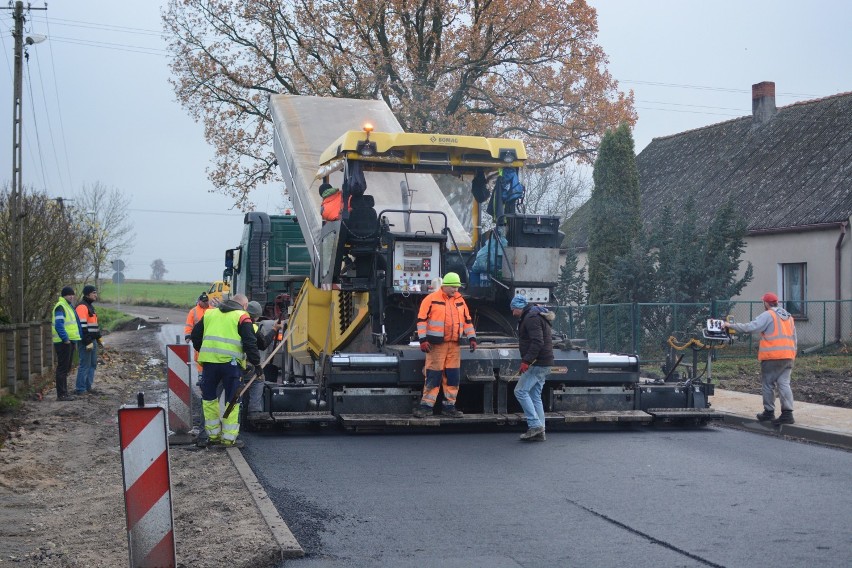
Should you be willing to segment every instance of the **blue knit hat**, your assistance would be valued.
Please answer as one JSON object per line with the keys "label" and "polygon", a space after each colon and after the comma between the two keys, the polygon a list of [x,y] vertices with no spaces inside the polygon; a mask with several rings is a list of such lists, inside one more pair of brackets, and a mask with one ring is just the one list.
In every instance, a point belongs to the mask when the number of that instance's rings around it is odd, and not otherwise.
{"label": "blue knit hat", "polygon": [[517,294],[519,295],[514,296],[510,303],[510,309],[521,309],[525,308],[528,304],[527,299],[523,295]]}

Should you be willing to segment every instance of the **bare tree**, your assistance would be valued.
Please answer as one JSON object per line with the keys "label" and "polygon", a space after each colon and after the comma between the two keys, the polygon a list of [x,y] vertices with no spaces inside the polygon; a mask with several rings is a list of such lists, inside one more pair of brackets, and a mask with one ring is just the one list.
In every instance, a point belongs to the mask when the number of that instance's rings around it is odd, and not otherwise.
{"label": "bare tree", "polygon": [[542,169],[530,170],[524,180],[526,190],[523,199],[526,213],[544,215],[553,215],[558,216],[563,220],[567,219],[582,203],[588,196],[591,190],[591,183],[588,177],[581,168],[572,164],[567,166],[559,166]]}
{"label": "bare tree", "polygon": [[150,266],[152,270],[151,279],[157,281],[163,280],[164,275],[169,272],[165,267],[164,261],[158,258],[153,261]]}
{"label": "bare tree", "polygon": [[563,1],[531,0],[523,5],[506,2],[455,0],[292,0],[170,0],[162,15],[171,53],[172,82],[178,99],[192,116],[205,124],[205,136],[216,152],[215,166],[208,175],[216,188],[246,206],[248,192],[258,184],[278,180],[272,151],[268,96],[274,93],[384,100],[408,132],[445,132],[523,138],[538,165],[552,165],[571,159],[591,163],[603,132],[624,121],[634,123],[633,93],[622,93],[607,69],[607,56],[597,42],[597,12],[583,0]]}
{"label": "bare tree", "polygon": [[[81,224],[64,205],[61,199],[52,199],[42,192],[25,189],[21,206],[23,216],[25,237],[22,243],[24,291],[24,308],[23,321],[42,320],[50,316],[50,309],[56,301],[63,286],[74,284],[79,260],[87,244]],[[11,260],[12,239],[16,239],[10,217],[10,191],[7,183],[0,190],[0,266],[9,267]],[[12,298],[12,284],[9,280],[9,270],[4,269],[0,271],[0,298]],[[9,306],[6,300],[0,303],[0,321],[10,321]]]}
{"label": "bare tree", "polygon": [[83,270],[84,279],[92,278],[96,286],[100,286],[101,274],[111,261],[130,253],[135,235],[128,211],[131,199],[115,188],[109,188],[99,182],[84,187],[82,191],[77,197],[75,209],[80,221],[85,227],[85,235],[88,241]]}

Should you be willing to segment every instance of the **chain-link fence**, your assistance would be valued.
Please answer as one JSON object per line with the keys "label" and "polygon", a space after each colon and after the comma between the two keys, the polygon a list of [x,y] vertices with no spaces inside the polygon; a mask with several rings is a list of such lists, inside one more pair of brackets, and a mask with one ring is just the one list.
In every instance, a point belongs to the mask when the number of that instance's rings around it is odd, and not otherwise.
{"label": "chain-link fence", "polygon": [[[658,303],[610,304],[558,307],[554,330],[573,338],[586,340],[590,352],[636,353],[644,361],[657,361],[663,359],[669,343],[683,344],[694,338],[700,338],[706,319],[731,317],[735,322],[749,322],[763,311],[763,302],[731,301],[712,301],[707,303]],[[852,354],[852,300],[804,302],[803,316],[795,316],[799,354]],[[753,357],[757,349],[760,336],[743,335],[737,337],[733,344],[718,352],[719,357]]]}

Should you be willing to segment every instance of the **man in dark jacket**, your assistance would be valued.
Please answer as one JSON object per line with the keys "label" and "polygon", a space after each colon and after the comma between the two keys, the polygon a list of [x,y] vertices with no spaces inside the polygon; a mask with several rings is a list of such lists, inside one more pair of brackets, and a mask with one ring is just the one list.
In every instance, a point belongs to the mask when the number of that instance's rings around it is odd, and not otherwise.
{"label": "man in dark jacket", "polygon": [[520,376],[514,391],[515,396],[524,411],[529,430],[519,437],[524,441],[542,441],[546,440],[545,429],[545,417],[541,394],[547,375],[554,362],[551,326],[556,315],[542,306],[530,305],[524,296],[516,295],[509,304],[514,316],[519,319],[518,332],[520,353],[522,361],[520,367]]}
{"label": "man in dark jacket", "polygon": [[237,294],[232,299],[224,301],[218,308],[207,310],[201,321],[194,326],[191,335],[192,344],[199,353],[198,361],[203,367],[201,385],[202,407],[209,443],[241,447],[243,442],[237,439],[239,432],[239,402],[227,418],[220,418],[216,387],[222,382],[228,401],[238,390],[243,370],[252,364],[255,373],[262,373],[255,332],[250,316],[247,312],[248,300],[243,294]]}
{"label": "man in dark jacket", "polygon": [[73,288],[66,286],[62,290],[57,302],[53,309],[52,339],[56,355],[56,363],[55,378],[58,401],[72,401],[77,398],[68,393],[67,386],[67,376],[71,368],[75,344],[80,340],[82,333],[79,320],[73,306],[75,292]]}

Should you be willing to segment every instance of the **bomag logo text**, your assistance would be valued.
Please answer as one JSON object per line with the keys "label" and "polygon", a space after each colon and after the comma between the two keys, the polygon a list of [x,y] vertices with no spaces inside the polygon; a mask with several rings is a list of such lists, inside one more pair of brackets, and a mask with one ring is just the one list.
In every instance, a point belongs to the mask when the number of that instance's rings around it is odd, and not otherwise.
{"label": "bomag logo text", "polygon": [[438,143],[449,144],[458,144],[459,141],[458,138],[452,137],[438,137],[437,140]]}

